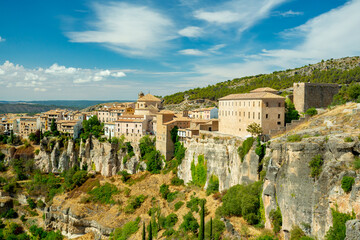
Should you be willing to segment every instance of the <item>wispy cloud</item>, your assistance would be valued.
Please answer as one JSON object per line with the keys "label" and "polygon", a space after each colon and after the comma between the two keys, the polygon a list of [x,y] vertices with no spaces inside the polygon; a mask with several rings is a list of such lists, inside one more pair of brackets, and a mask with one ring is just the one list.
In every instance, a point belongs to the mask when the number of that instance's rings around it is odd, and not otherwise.
{"label": "wispy cloud", "polygon": [[72,42],[91,43],[98,43],[117,52],[130,56],[151,56],[155,55],[164,48],[169,47],[169,41],[177,37],[176,31],[172,20],[158,11],[149,7],[125,3],[118,3],[113,2],[105,4],[94,4],[93,6],[97,20],[87,23],[93,30],[89,31],[69,32],[66,34]]}
{"label": "wispy cloud", "polygon": [[211,7],[198,10],[194,12],[194,16],[198,19],[203,20],[211,24],[221,25],[228,24],[232,24],[241,32],[253,26],[258,22],[263,19],[269,16],[271,11],[272,10],[279,5],[287,1],[288,0],[254,0],[250,1],[246,0],[232,0],[218,6]]}
{"label": "wispy cloud", "polygon": [[205,52],[197,49],[186,49],[178,51],[180,54],[184,55],[199,56],[205,56],[209,55]]}
{"label": "wispy cloud", "polygon": [[302,15],[305,13],[301,12],[296,12],[292,10],[288,10],[290,11],[282,12],[275,12],[274,16],[275,15],[276,15],[284,17],[289,17]]}
{"label": "wispy cloud", "polygon": [[7,40],[5,39],[0,36],[0,42],[3,42]]}
{"label": "wispy cloud", "polygon": [[187,27],[183,29],[182,29],[178,32],[181,36],[190,37],[188,38],[192,38],[201,37],[199,36],[203,35],[203,31],[202,28],[194,26],[190,26],[188,27]]}
{"label": "wispy cloud", "polygon": [[181,55],[199,56],[208,56],[212,54],[219,54],[219,50],[227,46],[225,45],[227,44],[219,44],[205,50],[193,49],[186,49],[178,51]]}

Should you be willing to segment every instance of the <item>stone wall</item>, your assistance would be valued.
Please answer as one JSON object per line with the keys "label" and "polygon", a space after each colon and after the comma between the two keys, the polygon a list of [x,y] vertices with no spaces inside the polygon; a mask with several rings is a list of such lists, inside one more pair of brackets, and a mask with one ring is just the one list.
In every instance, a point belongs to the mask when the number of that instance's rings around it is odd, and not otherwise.
{"label": "stone wall", "polygon": [[294,99],[294,103],[296,110],[300,112],[304,112],[308,109],[313,107],[320,108],[329,106],[332,102],[334,95],[338,93],[339,89],[339,84],[313,83],[305,83],[294,83],[293,90]]}

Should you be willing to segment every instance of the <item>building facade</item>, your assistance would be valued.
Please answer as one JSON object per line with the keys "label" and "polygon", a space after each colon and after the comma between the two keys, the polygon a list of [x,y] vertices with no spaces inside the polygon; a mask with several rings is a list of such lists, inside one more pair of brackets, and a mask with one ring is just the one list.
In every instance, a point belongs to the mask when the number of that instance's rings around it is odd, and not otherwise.
{"label": "building facade", "polygon": [[219,132],[222,133],[238,136],[244,138],[250,135],[250,133],[246,131],[247,127],[252,123],[258,123],[262,128],[264,134],[269,134],[270,130],[277,129],[285,124],[285,98],[268,91],[264,92],[257,91],[243,94],[232,94],[219,99]]}
{"label": "building facade", "polygon": [[23,136],[27,136],[31,133],[33,133],[37,132],[35,131],[40,129],[40,119],[36,117],[21,117],[20,120],[19,133]]}

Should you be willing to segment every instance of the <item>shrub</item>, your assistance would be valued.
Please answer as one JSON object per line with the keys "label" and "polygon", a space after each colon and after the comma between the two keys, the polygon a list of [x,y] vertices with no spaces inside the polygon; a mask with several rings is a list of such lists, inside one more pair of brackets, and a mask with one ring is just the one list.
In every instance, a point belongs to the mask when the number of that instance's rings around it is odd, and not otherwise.
{"label": "shrub", "polygon": [[18,217],[18,215],[13,208],[10,208],[10,209],[3,213],[1,215],[2,218],[10,219],[14,219]]}
{"label": "shrub", "polygon": [[162,197],[162,198],[167,199],[168,194],[170,193],[169,186],[165,184],[162,184],[160,187],[160,193]]}
{"label": "shrub", "polygon": [[297,134],[293,134],[295,135],[291,135],[287,137],[287,141],[290,142],[298,142],[302,140],[302,136],[301,136]]}
{"label": "shrub", "polygon": [[344,140],[344,142],[353,142],[354,140],[350,137],[346,137]]}
{"label": "shrub", "polygon": [[72,177],[73,186],[78,186],[78,187],[82,185],[84,183],[85,183],[88,178],[87,171],[83,170],[79,171],[77,171]]}
{"label": "shrub", "polygon": [[181,225],[180,224],[180,228],[187,232],[189,231],[193,231],[191,232],[196,233],[199,227],[199,225],[197,221],[194,217],[191,211],[189,212],[183,216],[183,221]]}
{"label": "shrub", "polygon": [[178,191],[174,191],[176,192],[170,192],[167,196],[167,200],[169,203],[173,201],[177,198]]}
{"label": "shrub", "polygon": [[221,207],[217,209],[217,214],[221,216],[242,216],[250,224],[256,224],[260,222],[261,216],[260,211],[259,213],[260,207],[260,199],[262,184],[261,182],[256,182],[251,184],[245,185],[236,185],[230,188],[222,198],[223,203]]}
{"label": "shrub", "polygon": [[309,166],[311,169],[311,174],[310,172],[311,177],[315,178],[319,176],[322,170],[322,167],[324,163],[324,161],[321,155],[316,155],[316,156],[312,158],[313,159],[309,162]]}
{"label": "shrub", "polygon": [[115,202],[116,201],[112,200],[112,196],[118,193],[119,193],[119,191],[116,187],[116,186],[109,183],[105,183],[104,185],[97,187],[88,192],[88,194],[91,196],[87,199],[94,202],[99,202],[105,204],[114,204]]}
{"label": "shrub", "polygon": [[309,108],[305,113],[306,115],[313,116],[319,113],[318,112],[316,109],[316,108]]}
{"label": "shrub", "polygon": [[42,209],[46,206],[44,202],[43,202],[41,199],[37,201],[37,207],[41,209]]}
{"label": "shrub", "polygon": [[137,217],[135,221],[130,221],[128,222],[120,228],[116,228],[114,232],[110,234],[110,239],[115,240],[125,240],[129,238],[130,236],[138,231],[139,227],[140,219],[141,221],[140,217]]}
{"label": "shrub", "polygon": [[277,233],[281,230],[282,222],[282,215],[279,207],[276,208],[278,209],[272,209],[269,214],[269,217],[272,223],[273,227],[273,231],[276,233]]}
{"label": "shrub", "polygon": [[176,214],[174,213],[172,213],[168,215],[165,219],[162,227],[166,229],[169,228],[173,227],[178,222],[178,218]]}
{"label": "shrub", "polygon": [[28,198],[27,201],[28,204],[31,209],[35,209],[36,207],[36,203],[32,198]]}
{"label": "shrub", "polygon": [[34,155],[38,155],[40,151],[40,149],[36,149],[34,153],[36,154]]}
{"label": "shrub", "polygon": [[344,240],[346,236],[346,221],[351,220],[356,218],[354,211],[352,214],[341,213],[334,209],[332,209],[333,227],[332,225],[326,234],[325,237],[326,240]]}
{"label": "shrub", "polygon": [[355,179],[352,177],[348,176],[344,176],[342,179],[341,184],[341,186],[344,191],[344,192],[348,193],[352,190],[352,186],[355,182]]}
{"label": "shrub", "polygon": [[290,232],[291,238],[290,236],[290,240],[300,240],[301,238],[305,236],[305,234],[302,229],[298,226],[293,226]]}
{"label": "shrub", "polygon": [[131,177],[131,174],[130,174],[125,170],[122,171],[117,174],[121,175],[121,178],[124,183],[128,181]]}
{"label": "shrub", "polygon": [[253,137],[250,137],[246,139],[238,149],[238,153],[241,160],[243,162],[245,156],[249,151],[253,145],[253,144],[255,140]]}
{"label": "shrub", "polygon": [[215,175],[211,175],[210,179],[209,180],[208,186],[206,191],[207,195],[209,195],[213,193],[215,193],[219,191],[219,180],[217,176]]}
{"label": "shrub", "polygon": [[175,203],[175,206],[174,204],[175,211],[179,210],[184,204],[184,202],[182,201],[178,201],[180,202]]}
{"label": "shrub", "polygon": [[194,160],[192,161],[191,166],[192,183],[195,185],[202,187],[205,185],[207,177],[207,163],[205,160],[203,155],[199,155],[198,158],[198,162],[195,166]]}
{"label": "shrub", "polygon": [[186,206],[188,207],[186,208],[189,208],[191,212],[198,212],[199,210],[200,199],[197,197],[195,197],[191,196],[191,200],[187,202]]}
{"label": "shrub", "polygon": [[179,186],[184,185],[184,180],[181,179],[176,176],[174,176],[171,180],[171,184],[175,186]]}
{"label": "shrub", "polygon": [[134,213],[137,208],[141,207],[142,203],[144,202],[147,197],[143,195],[138,195],[140,196],[133,197],[128,200],[128,204],[125,208],[125,213]]}
{"label": "shrub", "polygon": [[353,164],[355,169],[357,170],[360,169],[360,157],[355,157]]}
{"label": "shrub", "polygon": [[172,228],[168,228],[170,229],[166,229],[162,236],[167,237],[169,237],[175,234],[177,232]]}
{"label": "shrub", "polygon": [[146,159],[147,169],[145,169],[153,174],[158,174],[162,168],[162,156],[160,152],[155,150],[148,153],[146,154],[144,158]]}
{"label": "shrub", "polygon": [[[217,240],[221,239],[221,236],[225,229],[225,225],[224,222],[218,219],[214,219],[212,222],[212,234],[213,240]],[[205,239],[210,239],[210,221],[208,221],[205,226]]]}

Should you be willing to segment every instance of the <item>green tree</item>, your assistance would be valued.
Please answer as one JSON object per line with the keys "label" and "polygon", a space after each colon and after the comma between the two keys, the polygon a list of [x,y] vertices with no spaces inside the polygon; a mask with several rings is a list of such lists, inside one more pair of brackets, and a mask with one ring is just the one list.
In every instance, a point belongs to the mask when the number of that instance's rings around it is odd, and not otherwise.
{"label": "green tree", "polygon": [[201,202],[200,220],[200,225],[199,236],[199,240],[204,240],[205,234],[205,202],[203,199]]}
{"label": "green tree", "polygon": [[152,240],[152,229],[151,220],[149,224],[149,229],[148,240]]}
{"label": "green tree", "polygon": [[209,237],[210,235],[209,239],[212,240],[213,238],[213,231],[212,227],[213,229],[212,217],[210,220],[210,230]]}
{"label": "green tree", "polygon": [[262,134],[263,132],[262,128],[261,128],[260,124],[254,122],[250,124],[247,127],[246,131],[250,133],[253,137],[256,137]]}
{"label": "green tree", "polygon": [[297,120],[301,117],[300,116],[298,112],[295,108],[295,105],[287,98],[285,101],[285,123],[291,123],[292,120]]}
{"label": "green tree", "polygon": [[51,124],[50,129],[52,133],[58,132],[57,131],[57,126],[55,122],[55,121],[54,117],[51,122]]}
{"label": "green tree", "polygon": [[143,227],[142,236],[142,240],[146,240],[146,233],[145,226],[145,222],[143,222]]}
{"label": "green tree", "polygon": [[171,138],[173,143],[175,144],[178,140],[178,128],[176,125],[175,128],[174,126],[170,132]]}

